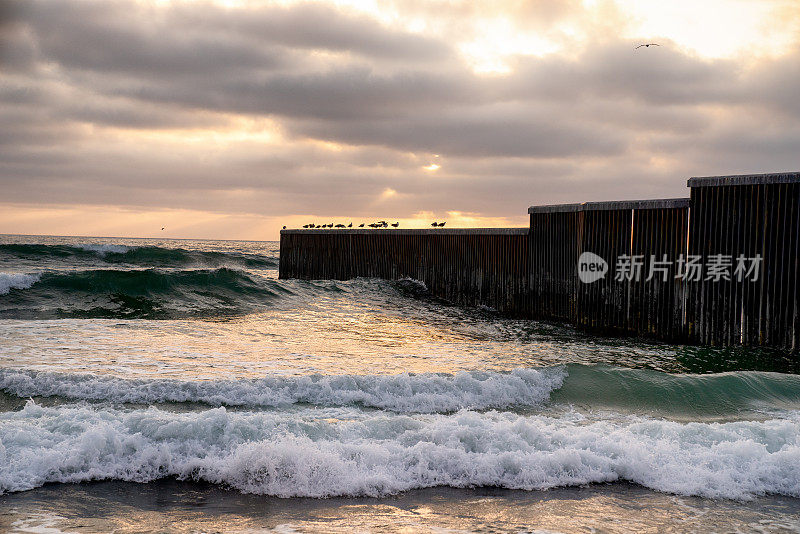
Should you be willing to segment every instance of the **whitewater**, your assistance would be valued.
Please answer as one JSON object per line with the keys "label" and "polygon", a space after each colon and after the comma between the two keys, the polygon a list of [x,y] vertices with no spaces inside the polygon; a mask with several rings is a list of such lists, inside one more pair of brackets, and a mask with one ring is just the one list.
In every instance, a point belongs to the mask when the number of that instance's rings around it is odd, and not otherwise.
{"label": "whitewater", "polygon": [[[795,529],[800,495],[800,375],[796,356],[744,349],[723,350],[673,346],[632,339],[601,338],[558,325],[505,318],[488,309],[463,309],[434,298],[414,280],[297,281],[277,279],[278,243],[0,236],[0,506],[13,511],[0,525],[20,530],[69,527],[69,503],[79,493],[108,512],[98,528],[125,531],[124,515],[151,507],[130,494],[129,484],[141,485],[133,493],[175,500],[211,498],[240,515],[242,529],[338,531],[348,516],[366,530],[389,531],[404,525],[413,531],[430,524],[400,511],[430,509],[443,530],[519,530],[532,524],[555,531],[597,499],[625,521],[633,521],[632,506],[647,515],[661,509],[700,529],[744,529],[757,522],[767,530]],[[200,513],[187,501],[173,509],[198,530],[213,529],[214,512]],[[556,501],[570,508],[553,524],[520,511]],[[458,507],[465,501],[485,512],[488,505],[497,521],[488,526]],[[386,506],[396,506],[397,522],[378,520]],[[259,512],[266,501],[278,511],[271,519]],[[325,508],[329,523],[319,523],[318,506]],[[600,515],[584,518],[602,531]],[[707,512],[707,507],[728,510],[722,516]]]}

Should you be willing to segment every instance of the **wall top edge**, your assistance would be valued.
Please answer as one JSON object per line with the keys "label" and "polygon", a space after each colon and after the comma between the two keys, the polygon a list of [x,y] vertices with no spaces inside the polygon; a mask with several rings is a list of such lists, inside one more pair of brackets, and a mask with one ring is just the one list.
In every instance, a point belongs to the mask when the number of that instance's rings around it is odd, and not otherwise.
{"label": "wall top edge", "polygon": [[739,185],[763,185],[789,183],[800,183],[800,172],[784,172],[782,173],[752,174],[720,176],[693,177],[688,180],[687,185],[689,187],[734,186]]}
{"label": "wall top edge", "polygon": [[571,204],[545,205],[533,206],[529,207],[528,212],[529,214],[536,213],[548,213],[571,212],[575,212],[582,211],[583,208],[583,204],[577,203]]}
{"label": "wall top edge", "polygon": [[622,201],[590,202],[586,202],[578,204],[570,204],[535,206],[531,206],[528,210],[528,214],[541,213],[576,212],[583,211],[614,210],[643,209],[683,208],[689,206],[689,198],[672,198],[670,199],[654,199]]}
{"label": "wall top edge", "polygon": [[473,228],[409,229],[368,229],[364,228],[342,229],[287,229],[279,231],[281,235],[308,234],[320,235],[325,234],[352,235],[391,235],[395,236],[410,235],[526,235],[530,232],[528,227],[522,228]]}

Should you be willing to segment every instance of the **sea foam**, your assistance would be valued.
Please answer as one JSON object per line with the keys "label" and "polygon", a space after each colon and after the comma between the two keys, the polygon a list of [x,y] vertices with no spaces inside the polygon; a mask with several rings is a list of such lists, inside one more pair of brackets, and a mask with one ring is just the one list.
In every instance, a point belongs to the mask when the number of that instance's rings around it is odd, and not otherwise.
{"label": "sea foam", "polygon": [[8,294],[11,289],[27,289],[40,280],[40,274],[36,273],[32,274],[10,273],[4,273],[0,272],[0,295]]}
{"label": "sea foam", "polygon": [[744,499],[769,493],[800,497],[800,413],[792,412],[782,419],[720,423],[681,423],[633,416],[590,422],[571,412],[559,417],[523,416],[507,412],[461,411],[451,415],[423,414],[410,415],[361,411],[354,408],[304,409],[294,413],[270,412],[232,412],[220,407],[199,412],[171,413],[153,407],[133,411],[85,405],[43,407],[30,400],[21,411],[0,413],[0,492],[27,490],[51,482],[77,482],[105,479],[145,482],[169,476],[212,482],[246,492],[285,497],[378,496],[432,486],[472,487],[485,486],[530,490],[624,480],[664,492],[708,497]]}
{"label": "sea foam", "polygon": [[326,406],[360,405],[400,412],[429,413],[454,411],[465,408],[480,409],[538,405],[546,401],[553,390],[562,386],[566,373],[563,367],[536,369],[518,369],[505,373],[461,371],[455,374],[347,375],[329,376],[314,375],[297,377],[271,376],[259,379],[188,381],[149,379],[124,379],[116,377],[58,373],[30,370],[0,369],[0,390],[20,397],[41,396],[57,396],[72,399],[134,403],[197,402],[213,405],[263,407],[278,407],[301,403]]}

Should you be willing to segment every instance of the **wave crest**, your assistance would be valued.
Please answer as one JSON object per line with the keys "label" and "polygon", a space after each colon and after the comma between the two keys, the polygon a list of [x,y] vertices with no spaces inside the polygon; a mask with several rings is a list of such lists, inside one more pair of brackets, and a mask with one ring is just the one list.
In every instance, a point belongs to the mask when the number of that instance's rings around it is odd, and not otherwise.
{"label": "wave crest", "polygon": [[148,246],[141,247],[109,244],[83,244],[78,246],[34,244],[0,244],[0,255],[43,261],[73,259],[71,260],[94,262],[100,261],[111,264],[124,264],[148,267],[234,267],[254,269],[269,269],[278,267],[277,257],[239,252],[206,251]]}
{"label": "wave crest", "polygon": [[0,272],[0,295],[4,295],[9,293],[11,289],[28,289],[35,283],[39,281],[41,275],[38,273],[29,274],[11,273],[6,273]]}
{"label": "wave crest", "polygon": [[195,402],[219,406],[278,407],[301,403],[323,406],[343,406],[355,404],[400,412],[423,413],[451,412],[466,408],[481,409],[539,405],[547,400],[553,390],[561,387],[566,374],[562,367],[539,369],[517,369],[509,373],[460,372],[453,375],[445,374],[358,375],[282,377],[278,376],[246,380],[181,381],[152,379],[135,380],[80,374],[66,374],[27,370],[0,369],[0,390],[23,398],[34,396],[56,396],[71,399],[133,403]]}
{"label": "wave crest", "polygon": [[0,302],[0,317],[27,319],[75,318],[125,318],[158,319],[200,316],[212,316],[248,313],[266,305],[282,294],[288,294],[289,290],[272,280],[252,276],[242,271],[220,267],[220,269],[186,270],[177,271],[152,269],[126,270],[95,270],[46,272],[39,275],[20,275]]}
{"label": "wave crest", "polygon": [[246,492],[287,497],[380,496],[424,487],[443,486],[463,487],[488,486],[528,490],[624,480],[667,493],[741,499],[771,493],[800,497],[800,426],[797,414],[782,420],[687,424],[644,418],[587,422],[572,414],[561,417],[522,416],[509,413],[461,411],[454,415],[408,415],[364,413],[348,409],[309,410],[293,414],[230,412],[222,408],[190,413],[169,413],[153,408],[129,411],[81,406],[46,408],[29,401],[22,411],[0,413],[0,492],[27,490],[51,482],[77,482],[106,479],[146,482],[169,476],[213,482]]}

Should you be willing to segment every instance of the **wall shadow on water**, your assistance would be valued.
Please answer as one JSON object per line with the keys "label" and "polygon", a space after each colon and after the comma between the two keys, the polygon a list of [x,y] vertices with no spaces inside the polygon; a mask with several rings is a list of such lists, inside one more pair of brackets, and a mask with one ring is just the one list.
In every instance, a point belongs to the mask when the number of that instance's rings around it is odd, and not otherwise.
{"label": "wall shadow on water", "polygon": [[752,347],[728,347],[724,348],[689,346],[678,346],[676,350],[676,361],[690,373],[715,373],[737,371],[755,371],[800,374],[800,354],[794,354],[772,349]]}

